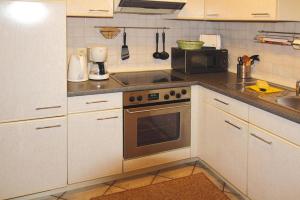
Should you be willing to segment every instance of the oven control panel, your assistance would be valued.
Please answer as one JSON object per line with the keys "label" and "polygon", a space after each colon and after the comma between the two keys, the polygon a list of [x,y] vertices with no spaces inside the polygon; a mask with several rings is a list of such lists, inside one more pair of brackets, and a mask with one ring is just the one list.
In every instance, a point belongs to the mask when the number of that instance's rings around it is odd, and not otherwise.
{"label": "oven control panel", "polygon": [[124,98],[123,100],[124,106],[131,106],[144,104],[165,102],[172,101],[185,100],[189,100],[191,97],[191,88],[189,87],[180,87],[178,88],[169,88],[153,90],[136,91],[130,92],[125,92],[124,94]]}

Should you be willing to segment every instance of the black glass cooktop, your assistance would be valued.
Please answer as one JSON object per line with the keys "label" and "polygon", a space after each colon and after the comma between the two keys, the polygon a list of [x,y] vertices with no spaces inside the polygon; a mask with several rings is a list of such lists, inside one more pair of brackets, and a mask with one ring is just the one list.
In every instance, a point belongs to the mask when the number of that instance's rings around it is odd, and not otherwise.
{"label": "black glass cooktop", "polygon": [[164,71],[146,71],[142,72],[126,72],[111,74],[112,77],[117,81],[126,86],[132,85],[136,85],[161,83],[165,83],[177,81],[181,81],[184,79],[179,78],[168,73]]}

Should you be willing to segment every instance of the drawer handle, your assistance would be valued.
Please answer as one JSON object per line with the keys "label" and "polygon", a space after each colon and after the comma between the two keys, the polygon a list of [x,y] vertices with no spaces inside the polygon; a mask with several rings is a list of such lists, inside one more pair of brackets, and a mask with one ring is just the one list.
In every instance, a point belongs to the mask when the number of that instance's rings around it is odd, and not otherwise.
{"label": "drawer handle", "polygon": [[269,145],[273,144],[272,143],[271,141],[268,141],[260,137],[255,134],[251,133],[250,135],[259,140]]}
{"label": "drawer handle", "polygon": [[38,130],[49,129],[54,128],[58,128],[62,126],[60,125],[54,125],[52,126],[38,127],[35,129]]}
{"label": "drawer handle", "polygon": [[89,104],[87,105],[92,104],[105,103],[109,102],[105,100],[102,100],[100,101],[86,102],[86,104]]}
{"label": "drawer handle", "polygon": [[219,14],[217,13],[210,13],[212,14],[207,14],[207,16],[219,16]]}
{"label": "drawer handle", "polygon": [[228,106],[230,104],[228,103],[227,103],[216,98],[213,99],[218,102]]}
{"label": "drawer handle", "polygon": [[109,10],[97,9],[89,9],[89,12],[109,12]]}
{"label": "drawer handle", "polygon": [[38,110],[42,110],[53,109],[57,109],[63,107],[61,106],[52,106],[50,107],[39,107],[35,109]]}
{"label": "drawer handle", "polygon": [[268,13],[253,13],[250,15],[255,16],[270,16],[270,14]]}
{"label": "drawer handle", "polygon": [[225,120],[225,124],[226,123],[236,128],[237,129],[241,130],[242,128],[234,124],[227,120]]}
{"label": "drawer handle", "polygon": [[116,119],[120,117],[116,116],[114,117],[100,118],[96,119],[99,121],[108,120],[112,119]]}

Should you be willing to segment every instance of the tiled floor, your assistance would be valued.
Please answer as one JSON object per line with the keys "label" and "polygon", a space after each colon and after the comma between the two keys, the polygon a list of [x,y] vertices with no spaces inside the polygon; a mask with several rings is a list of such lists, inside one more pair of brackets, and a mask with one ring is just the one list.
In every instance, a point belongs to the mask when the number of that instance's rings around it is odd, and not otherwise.
{"label": "tiled floor", "polygon": [[108,183],[76,190],[63,193],[40,199],[38,200],[91,200],[89,199],[97,196],[106,195],[131,189],[144,186],[166,181],[199,173],[205,173],[208,178],[222,191],[232,200],[242,200],[242,198],[234,193],[231,189],[226,186],[223,182],[217,179],[204,167],[200,166],[198,162],[192,162],[194,163],[187,164],[172,168],[167,169],[144,175],[126,179],[116,181]]}

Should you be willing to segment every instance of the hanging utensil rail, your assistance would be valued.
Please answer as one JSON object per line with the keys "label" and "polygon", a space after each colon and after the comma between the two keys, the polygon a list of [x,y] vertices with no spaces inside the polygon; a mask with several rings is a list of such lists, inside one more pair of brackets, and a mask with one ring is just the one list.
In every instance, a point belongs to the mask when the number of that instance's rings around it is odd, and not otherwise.
{"label": "hanging utensil rail", "polygon": [[260,30],[262,31],[258,31],[258,35],[256,35],[255,40],[255,41],[259,43],[270,44],[285,46],[291,46],[295,49],[300,50],[300,33],[294,32],[288,32],[274,31],[270,31]]}
{"label": "hanging utensil rail", "polygon": [[126,26],[96,26],[93,28],[113,28],[128,29],[156,29],[154,30],[163,29],[161,30],[171,29],[168,27],[142,27]]}

